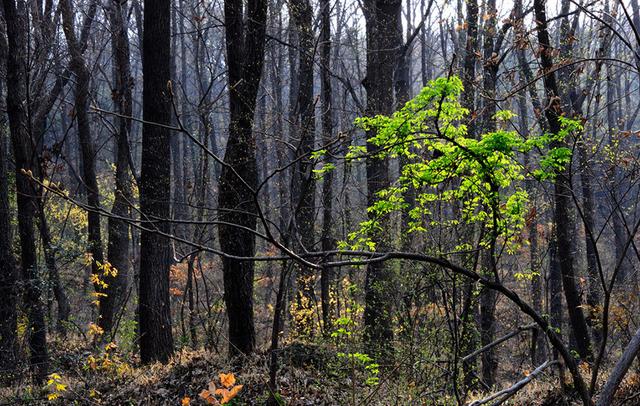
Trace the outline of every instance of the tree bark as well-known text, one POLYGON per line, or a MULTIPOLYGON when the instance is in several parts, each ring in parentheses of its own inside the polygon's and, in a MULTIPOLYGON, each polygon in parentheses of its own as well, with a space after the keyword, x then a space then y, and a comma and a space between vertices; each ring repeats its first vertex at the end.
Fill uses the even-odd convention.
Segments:
MULTIPOLYGON (((313 97, 313 72, 315 45, 312 22, 313 12, 309 0, 294 0, 291 5, 291 13, 297 29, 298 47, 298 64, 299 84, 297 98, 297 113, 300 118, 296 121, 300 124, 298 144, 295 155, 296 163, 293 168, 291 194, 295 225, 293 231, 296 236, 293 240, 302 252, 311 251, 314 243, 315 191, 316 182, 312 172, 313 164, 310 155, 315 145, 315 109, 313 97)), ((296 295, 296 308, 294 318, 296 322, 296 330, 299 334, 312 335, 314 328, 314 310, 316 301, 314 289, 315 279, 314 271, 296 264, 296 280, 298 289, 296 295)))
MULTIPOLYGON (((393 109, 394 71, 397 50, 401 43, 400 33, 398 29, 401 4, 401 0, 368 0, 363 4, 366 23, 367 51, 367 75, 363 83, 367 93, 367 114, 371 116, 379 114, 390 115, 393 109)), ((364 337, 367 350, 381 360, 393 354, 392 301, 390 294, 392 290, 392 269, 383 263, 372 263, 367 266, 365 285, 364 337)), ((387 159, 368 159, 366 167, 367 181, 367 206, 372 206, 377 199, 377 193, 389 186, 389 164, 387 159)), ((379 251, 385 251, 389 244, 388 240, 390 235, 380 235, 371 236, 379 251)), ((367 142, 367 152, 374 155, 379 148, 367 142)), ((389 221, 383 218, 383 222, 389 221)))
MULTIPOLYGON (((581 300, 577 287, 573 261, 572 242, 572 237, 574 229, 571 219, 571 181, 569 177, 569 168, 565 168, 557 174, 554 186, 554 199, 555 203, 554 216, 556 227, 558 258, 562 275, 563 287, 568 309, 570 323, 576 342, 577 350, 581 358, 588 359, 592 357, 591 345, 586 320, 581 305, 581 300)), ((543 83, 549 103, 544 112, 548 122, 551 133, 557 134, 562 130, 559 118, 562 112, 555 74, 551 71, 554 67, 550 42, 547 26, 545 4, 544 0, 534 0, 534 8, 537 25, 537 31, 538 41, 541 47, 540 60, 542 68, 545 72, 543 83)), ((555 142, 551 147, 560 147, 567 144, 563 142, 555 142)))
POLYGON ((634 335, 616 364, 613 369, 601 391, 597 404, 597 406, 607 406, 613 403, 614 396, 622 381, 627 372, 640 351, 640 328, 634 335))
POLYGON ((143 113, 142 154, 140 188, 140 203, 143 229, 140 238, 141 243, 140 254, 139 322, 141 362, 146 363, 156 361, 167 362, 173 351, 173 344, 169 289, 169 270, 171 262, 171 251, 169 238, 163 235, 170 232, 170 193, 171 175, 170 132, 165 126, 171 123, 170 84, 170 0, 145 0, 144 5, 143 50, 143 113))
MULTIPOLYGON (((329 0, 322 0, 320 5, 321 11, 320 52, 321 100, 322 122, 322 143, 327 146, 333 139, 333 111, 332 88, 330 72, 331 66, 331 4, 329 0)), ((334 170, 324 173, 322 191, 323 219, 321 241, 322 251, 331 251, 335 249, 335 241, 332 234, 333 214, 333 192, 334 170)), ((333 270, 325 267, 321 272, 321 302, 324 332, 328 333, 331 328, 333 315, 332 311, 330 287, 333 276, 333 270)), ((325 160, 325 165, 335 165, 335 159, 329 153, 325 160)))
POLYGON ((116 118, 115 187, 113 204, 111 210, 112 216, 108 220, 108 242, 107 255, 108 261, 117 272, 115 276, 109 277, 106 281, 107 285, 105 301, 108 307, 112 308, 111 319, 103 322, 106 330, 112 330, 112 317, 118 313, 123 305, 124 295, 127 289, 129 270, 129 225, 117 217, 126 217, 130 215, 130 205, 132 201, 131 183, 132 179, 129 169, 129 137, 132 127, 131 119, 127 118, 132 116, 132 92, 133 82, 131 77, 130 52, 127 28, 124 22, 123 9, 119 0, 113 0, 108 11, 111 29, 111 42, 114 55, 115 73, 115 88, 112 97, 115 109, 121 116, 116 118))
MULTIPOLYGON (((18 358, 17 333, 17 287, 18 275, 17 266, 12 249, 13 236, 11 223, 12 215, 9 204, 8 165, 8 147, 6 134, 3 129, 0 133, 0 365, 7 366, 14 365, 18 358)), ((10 374, 3 371, 0 375, 0 381, 10 374)))
MULTIPOLYGON (((248 228, 245 230, 228 225, 220 225, 218 231, 221 248, 226 254, 251 257, 255 255, 255 236, 250 230, 255 230, 257 212, 255 190, 257 178, 255 139, 252 129, 257 94, 263 67, 267 10, 267 0, 247 0, 245 14, 242 0, 225 0, 224 5, 230 111, 229 136, 224 157, 225 164, 220 174, 218 207, 222 221, 248 228)), ((223 256, 224 297, 229 321, 229 352, 232 356, 252 353, 255 347, 255 333, 253 311, 253 293, 254 263, 250 261, 239 261, 223 256)))
POLYGON ((112 321, 112 303, 106 300, 104 288, 98 280, 105 282, 104 277, 107 273, 103 271, 104 262, 101 231, 101 221, 99 212, 100 200, 96 172, 96 154, 91 135, 90 121, 88 116, 90 93, 90 74, 83 56, 81 47, 76 37, 74 26, 74 13, 71 0, 61 0, 60 4, 62 13, 63 29, 67 42, 70 54, 70 69, 76 77, 75 94, 75 109, 82 164, 82 178, 87 194, 87 204, 91 209, 87 212, 88 222, 88 252, 92 255, 91 268, 92 273, 96 279, 94 283, 94 289, 97 296, 99 314, 98 325, 103 331, 109 331, 112 321))
POLYGON ((31 176, 37 176, 39 169, 36 161, 27 113, 28 90, 27 85, 28 72, 27 59, 27 23, 26 6, 23 1, 3 0, 5 19, 7 26, 8 51, 7 70, 7 112, 9 120, 15 167, 18 216, 18 228, 20 240, 22 277, 24 285, 24 305, 28 320, 28 344, 30 351, 30 363, 36 382, 42 382, 46 378, 48 367, 48 355, 44 311, 41 300, 42 287, 36 252, 34 220, 38 209, 37 190, 31 180, 31 176))

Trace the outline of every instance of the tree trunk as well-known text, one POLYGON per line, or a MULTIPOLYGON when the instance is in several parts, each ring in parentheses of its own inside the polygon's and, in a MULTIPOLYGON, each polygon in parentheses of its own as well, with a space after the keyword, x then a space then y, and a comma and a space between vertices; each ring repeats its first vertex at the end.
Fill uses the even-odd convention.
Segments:
MULTIPOLYGON (((320 5, 321 11, 320 54, 321 98, 322 124, 322 142, 326 147, 333 139, 333 115, 332 88, 330 72, 331 64, 331 4, 329 0, 322 0, 320 5)), ((322 225, 321 246, 322 251, 330 251, 335 249, 335 242, 332 234, 333 212, 333 190, 334 170, 324 173, 322 189, 323 221, 322 225)), ((329 268, 323 268, 321 272, 321 302, 324 334, 328 334, 331 328, 333 315, 332 311, 330 286, 333 276, 333 270, 329 268)), ((325 165, 335 165, 335 159, 329 153, 325 159, 325 165)))
MULTIPOLYGON (((556 229, 558 256, 559 263, 562 274, 563 287, 567 304, 570 322, 576 342, 577 350, 581 358, 586 359, 592 358, 591 345, 586 320, 583 313, 574 270, 572 246, 572 237, 574 230, 571 214, 571 181, 568 167, 557 174, 554 186, 554 199, 555 203, 554 218, 556 229)), ((537 35, 541 49, 540 58, 542 69, 547 71, 543 81, 549 103, 544 112, 548 122, 551 133, 557 134, 562 130, 559 118, 562 112, 555 75, 551 70, 553 69, 552 51, 547 26, 545 4, 544 0, 534 0, 535 17, 538 25, 537 35)), ((563 142, 555 142, 553 147, 560 147, 567 144, 563 142)))
POLYGON ((74 27, 74 11, 70 0, 62 0, 60 4, 63 18, 63 29, 71 55, 70 68, 76 77, 75 96, 75 109, 82 162, 82 179, 87 191, 88 217, 88 252, 92 255, 91 270, 94 277, 94 289, 97 297, 99 312, 98 326, 104 331, 109 331, 112 321, 112 303, 106 300, 104 288, 101 282, 107 283, 103 278, 110 273, 105 271, 102 244, 100 214, 99 215, 100 201, 96 173, 96 154, 91 137, 90 121, 88 116, 90 93, 90 75, 84 59, 80 45, 77 40, 74 27))
MULTIPOLYGON (((364 83, 367 94, 367 114, 371 116, 379 114, 391 115, 394 105, 393 98, 395 57, 401 42, 399 29, 398 31, 401 0, 368 0, 363 4, 366 23, 367 49, 367 74, 364 83)), ((388 265, 381 262, 367 265, 365 287, 364 335, 366 349, 379 359, 384 359, 393 353, 392 302, 392 271, 388 265)), ((387 159, 369 159, 366 166, 367 180, 367 206, 372 206, 377 199, 377 193, 389 186, 389 164, 387 159)), ((389 235, 380 234, 371 237, 377 245, 377 250, 384 252, 389 246, 389 235)), ((367 152, 374 155, 379 148, 367 142, 367 152)), ((387 218, 380 220, 387 223, 387 218)))
MULTIPOLYGON (((11 220, 11 212, 9 203, 8 172, 8 145, 5 131, 0 129, 0 365, 6 366, 15 365, 18 356, 17 335, 17 285, 18 277, 17 266, 12 249, 13 238, 11 220)), ((9 373, 2 371, 0 375, 0 383, 9 373)))
POLYGON ((140 204, 143 229, 141 233, 140 263, 139 314, 140 349, 141 361, 146 364, 155 361, 167 362, 173 351, 173 344, 169 289, 169 270, 171 262, 171 253, 170 242, 166 235, 170 230, 170 190, 171 178, 170 131, 165 126, 171 123, 170 84, 170 0, 145 0, 144 5, 143 50, 143 113, 142 154, 140 188, 140 204))
MULTIPOLYGON (((107 258, 112 267, 116 270, 117 274, 107 279, 106 297, 104 302, 112 302, 107 305, 113 309, 112 315, 116 315, 123 305, 124 295, 127 289, 127 283, 129 272, 129 225, 118 217, 130 217, 130 205, 132 201, 131 183, 132 179, 129 169, 129 136, 132 126, 131 120, 127 118, 132 116, 132 84, 130 61, 130 52, 127 28, 124 22, 123 10, 120 1, 114 0, 109 9, 109 16, 112 35, 111 39, 114 56, 115 70, 115 90, 112 97, 115 109, 122 117, 116 117, 115 187, 113 204, 111 210, 112 217, 108 218, 108 245, 107 258)), ((105 326, 109 331, 112 327, 112 323, 104 322, 105 326)))
POLYGON ((7 68, 7 107, 15 164, 19 235, 20 239, 22 277, 24 285, 24 305, 28 320, 28 346, 30 350, 30 363, 36 381, 41 382, 45 379, 48 369, 48 357, 44 311, 41 300, 42 288, 36 253, 34 221, 38 208, 37 191, 30 178, 39 172, 33 149, 34 144, 30 133, 25 100, 28 96, 27 81, 28 73, 27 58, 27 24, 26 7, 24 1, 3 0, 5 20, 7 25, 8 53, 7 68))
MULTIPOLYGON (((297 163, 293 166, 291 195, 294 212, 295 226, 292 230, 297 237, 292 239, 302 252, 312 251, 314 242, 315 198, 315 179, 312 172, 313 164, 310 155, 315 145, 315 109, 313 97, 313 72, 315 45, 312 23, 313 13, 309 0, 295 0, 291 5, 291 13, 297 27, 299 49, 298 56, 298 62, 299 84, 297 98, 297 112, 299 119, 300 127, 298 132, 299 140, 295 156, 297 163)), ((294 320, 296 320, 296 330, 299 334, 312 335, 314 328, 314 312, 316 300, 314 289, 315 280, 314 271, 296 264, 296 280, 297 284, 296 305, 294 320)))
MULTIPOLYGON (((255 236, 250 230, 256 230, 255 188, 257 183, 255 140, 252 130, 253 117, 264 58, 267 0, 248 0, 246 6, 246 17, 243 11, 243 0, 225 0, 224 4, 230 111, 229 136, 224 158, 225 163, 220 176, 218 208, 221 220, 231 224, 236 224, 247 229, 242 229, 227 225, 220 225, 218 230, 221 249, 225 254, 250 258, 255 255, 255 236)), ((242 261, 223 256, 224 295, 229 321, 229 352, 232 356, 252 353, 255 347, 255 335, 253 307, 254 262, 242 261)))

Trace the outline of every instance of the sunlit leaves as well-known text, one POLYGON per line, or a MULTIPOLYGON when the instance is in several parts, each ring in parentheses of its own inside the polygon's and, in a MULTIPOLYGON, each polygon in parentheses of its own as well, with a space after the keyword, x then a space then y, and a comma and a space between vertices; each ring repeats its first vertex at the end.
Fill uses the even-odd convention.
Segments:
POLYGON ((46 388, 49 393, 47 395, 47 399, 51 401, 58 399, 63 393, 67 391, 67 385, 63 383, 62 377, 58 373, 53 373, 49 375, 47 382, 46 388))
POLYGON ((235 385, 236 379, 233 373, 219 373, 219 380, 222 387, 218 389, 213 381, 209 382, 208 388, 201 391, 199 397, 204 400, 208 404, 216 405, 220 404, 224 405, 229 403, 236 397, 243 387, 243 385, 235 385))
MULTIPOLYGON (((581 122, 561 117, 562 131, 558 134, 545 134, 524 139, 517 132, 501 129, 483 134, 479 138, 469 137, 463 121, 470 113, 461 106, 459 99, 463 89, 461 79, 454 77, 435 79, 402 108, 390 116, 363 117, 356 120, 356 124, 370 135, 368 142, 377 147, 375 156, 368 155, 365 146, 352 146, 347 159, 378 159, 402 157, 404 162, 399 178, 392 186, 379 192, 377 201, 369 207, 369 220, 362 222, 359 230, 349 235, 349 243, 353 249, 375 249, 368 236, 380 231, 379 220, 395 212, 407 212, 409 216, 408 232, 424 232, 431 226, 456 226, 458 221, 483 224, 488 238, 500 238, 508 243, 515 243, 524 223, 529 196, 525 190, 523 181, 530 176, 521 163, 522 155, 534 150, 543 154, 538 166, 533 170, 534 176, 541 180, 551 179, 571 161, 571 151, 560 144, 567 136, 582 129, 581 122), (436 202, 453 203, 459 206, 460 218, 436 218, 431 211, 436 202), (416 204, 411 208, 404 199, 408 191, 413 191, 416 204)), ((510 111, 499 111, 493 119, 506 123, 516 116, 510 111)))

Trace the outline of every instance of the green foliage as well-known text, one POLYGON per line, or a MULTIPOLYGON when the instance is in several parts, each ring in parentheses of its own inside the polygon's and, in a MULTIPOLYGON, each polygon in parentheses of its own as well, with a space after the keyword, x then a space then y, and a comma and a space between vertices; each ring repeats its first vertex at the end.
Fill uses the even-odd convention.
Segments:
MULTIPOLYGON (((509 247, 516 243, 516 238, 523 226, 529 197, 523 182, 528 175, 518 158, 534 149, 542 150, 552 146, 541 160, 533 175, 540 180, 550 179, 570 162, 572 152, 559 144, 570 134, 581 129, 581 123, 561 117, 563 128, 560 134, 548 134, 524 139, 516 132, 503 129, 483 134, 477 138, 468 137, 467 127, 463 123, 469 112, 461 106, 459 99, 463 90, 462 81, 456 76, 433 80, 416 97, 392 115, 359 118, 355 122, 361 129, 375 133, 368 141, 377 147, 379 152, 368 159, 402 158, 404 162, 400 176, 394 184, 378 193, 378 199, 369 209, 370 219, 361 223, 360 229, 349 235, 349 246, 354 249, 376 249, 369 236, 381 229, 380 219, 394 212, 407 211, 410 220, 408 232, 420 232, 434 226, 457 226, 461 220, 468 224, 482 224, 486 231, 486 238, 501 238, 509 247), (435 219, 431 210, 436 202, 459 202, 461 218, 435 219), (404 198, 409 190, 415 191, 416 204, 411 208, 404 198)), ((363 159, 365 148, 358 146, 351 149, 346 159, 363 159)), ((510 111, 500 111, 493 118, 499 122, 506 122, 515 116, 510 111)))

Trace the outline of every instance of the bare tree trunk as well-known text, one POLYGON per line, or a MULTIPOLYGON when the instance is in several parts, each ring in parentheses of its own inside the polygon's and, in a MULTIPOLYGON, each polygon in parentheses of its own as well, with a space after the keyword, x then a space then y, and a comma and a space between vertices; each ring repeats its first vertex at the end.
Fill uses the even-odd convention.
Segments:
MULTIPOLYGON (((218 230, 221 249, 225 254, 247 257, 255 256, 255 236, 250 230, 256 230, 255 188, 257 183, 255 140, 252 130, 254 109, 263 67, 267 10, 267 0, 247 0, 245 8, 243 0, 225 0, 224 4, 230 111, 229 134, 224 160, 226 164, 223 168, 220 177, 218 208, 221 220, 244 227, 244 230, 228 225, 221 225, 218 230)), ((232 356, 252 353, 255 347, 255 334, 253 308, 254 263, 250 261, 241 261, 223 256, 223 274, 227 312, 229 320, 229 352, 232 356)))
MULTIPOLYGON (((321 83, 322 137, 323 144, 328 145, 333 140, 333 113, 332 88, 330 72, 331 66, 331 4, 329 0, 322 0, 320 5, 321 13, 320 47, 321 83)), ((333 191, 334 171, 331 170, 324 174, 322 190, 323 217, 321 243, 323 251, 330 251, 335 249, 335 241, 332 234, 333 212, 333 191)), ((329 268, 323 268, 321 274, 321 301, 324 333, 327 334, 331 328, 333 315, 331 303, 331 293, 330 288, 333 275, 333 270, 329 268)), ((333 154, 329 154, 325 160, 325 165, 334 165, 333 154)))
POLYGON ((52 244, 50 233, 44 209, 44 203, 40 197, 38 200, 38 212, 39 222, 38 226, 45 258, 45 262, 49 274, 49 278, 58 307, 56 326, 57 331, 64 336, 66 332, 65 322, 67 322, 71 313, 70 303, 64 287, 61 282, 55 258, 55 251, 52 244))
POLYGON ((608 406, 613 404, 614 396, 627 372, 640 351, 640 328, 632 338, 610 374, 600 393, 597 406, 608 406))
MULTIPOLYGON (((5 130, 0 130, 0 365, 7 366, 14 365, 18 359, 17 324, 17 292, 18 270, 12 248, 13 235, 11 221, 11 212, 9 203, 8 166, 8 144, 5 130)), ((4 378, 9 376, 9 372, 1 371, 0 376, 0 382, 4 381, 4 378)), ((7 55, 3 55, 2 62, 4 62, 7 55)), ((3 127, 7 123, 1 123, 3 127)))
POLYGON ((88 114, 90 94, 90 75, 83 56, 81 47, 76 37, 74 25, 74 11, 70 0, 61 0, 60 4, 63 18, 63 29, 71 56, 70 68, 76 77, 75 96, 75 109, 82 162, 82 179, 87 191, 87 203, 90 208, 87 213, 88 219, 88 251, 92 256, 91 269, 94 276, 94 289, 97 295, 99 311, 98 325, 105 331, 110 330, 113 316, 113 304, 105 300, 104 286, 98 281, 103 281, 103 276, 108 273, 104 272, 104 263, 99 209, 100 205, 99 191, 97 181, 95 164, 96 154, 91 135, 90 123, 88 114))
POLYGON ((35 158, 25 102, 28 98, 27 79, 28 75, 27 56, 27 24, 26 7, 24 1, 3 0, 5 20, 7 25, 8 53, 7 68, 7 112, 9 120, 15 168, 18 215, 18 227, 20 239, 22 276, 24 283, 24 305, 28 320, 28 344, 30 351, 30 363, 36 381, 41 382, 45 379, 48 369, 48 357, 44 311, 41 300, 42 287, 36 252, 34 221, 38 209, 37 191, 30 178, 40 172, 35 158))
MULTIPOLYGON (((574 229, 571 214, 571 181, 569 177, 569 167, 557 173, 554 189, 554 199, 555 203, 554 218, 556 229, 559 262, 562 275, 563 287, 567 304, 570 322, 576 342, 577 350, 581 358, 590 359, 592 355, 591 346, 587 325, 581 305, 582 305, 577 287, 573 263, 572 238, 574 229)), ((544 85, 549 103, 544 112, 548 122, 551 133, 557 134, 562 130, 559 118, 562 111, 555 74, 550 72, 553 68, 552 50, 547 27, 545 4, 543 0, 534 0, 534 6, 535 16, 538 27, 537 36, 541 48, 540 59, 543 70, 550 71, 544 77, 544 85)), ((557 141, 552 147, 559 147, 567 144, 557 141)))
POLYGON ((169 233, 171 168, 170 131, 162 125, 169 125, 171 121, 170 86, 170 0, 145 0, 144 9, 143 53, 143 109, 142 160, 140 186, 140 203, 143 229, 141 233, 139 291, 140 349, 141 361, 146 364, 155 361, 167 362, 173 351, 173 344, 169 289, 169 270, 171 262, 171 252, 170 241, 164 234, 169 233))
MULTIPOLYGON (((112 216, 108 218, 108 248, 107 255, 108 261, 118 274, 107 279, 106 300, 113 302, 108 306, 113 308, 113 315, 117 314, 123 305, 124 295, 127 289, 129 270, 129 225, 117 217, 127 217, 131 214, 130 207, 132 199, 131 183, 132 177, 129 168, 129 137, 132 127, 132 122, 127 117, 132 117, 132 85, 128 32, 124 20, 122 5, 118 0, 114 0, 109 10, 109 16, 112 36, 111 41, 114 54, 115 70, 115 90, 112 95, 115 109, 121 116, 116 118, 115 188, 113 205, 111 209, 112 216)), ((111 329, 112 326, 105 322, 105 326, 111 329)))
MULTIPOLYGON (((297 27, 299 49, 298 54, 298 64, 299 84, 297 98, 297 111, 299 118, 300 128, 298 132, 299 140, 295 156, 297 163, 293 166, 291 196, 293 202, 295 226, 293 230, 296 236, 293 240, 302 252, 313 250, 314 238, 315 202, 315 189, 316 183, 312 172, 313 164, 310 155, 315 145, 315 109, 313 97, 313 70, 315 46, 312 23, 313 13, 309 0, 297 0, 291 3, 291 13, 297 27)), ((296 330, 299 334, 312 335, 314 328, 314 311, 316 299, 314 290, 315 278, 313 270, 296 265, 296 280, 297 284, 296 305, 296 330)))
MULTIPOLYGON (((542 300, 544 288, 543 283, 544 279, 539 257, 538 228, 539 222, 538 218, 537 205, 534 203, 531 208, 530 215, 527 222, 529 237, 529 247, 530 253, 529 260, 532 277, 531 282, 531 294, 532 306, 538 314, 544 314, 542 300)), ((538 329, 532 330, 531 345, 531 361, 533 365, 539 365, 547 358, 543 332, 538 329)), ((524 92, 519 95, 517 100, 519 109, 520 127, 520 131, 524 139, 529 139, 529 119, 525 94, 524 92)), ((535 181, 528 181, 527 186, 529 195, 533 196, 532 202, 535 202, 537 197, 535 181)), ((530 158, 528 153, 524 159, 524 164, 525 170, 529 170, 530 166, 530 158)))

